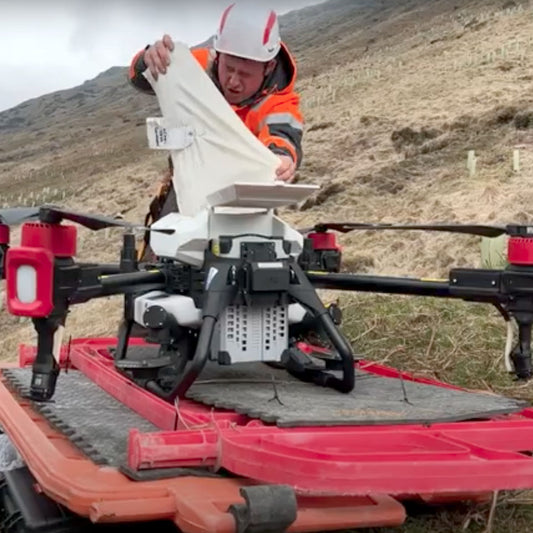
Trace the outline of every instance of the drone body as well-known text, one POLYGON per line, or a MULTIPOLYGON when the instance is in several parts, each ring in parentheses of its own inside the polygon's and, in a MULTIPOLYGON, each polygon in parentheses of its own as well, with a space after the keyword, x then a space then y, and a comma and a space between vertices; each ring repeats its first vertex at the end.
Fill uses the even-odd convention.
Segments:
MULTIPOLYGON (((170 357, 179 373, 184 371, 189 361, 192 374, 184 375, 182 384, 176 383, 173 390, 163 391, 157 376, 145 383, 146 387, 161 396, 172 399, 177 395, 182 396, 208 360, 224 365, 248 362, 265 362, 282 364, 291 372, 307 380, 348 392, 353 388, 353 357, 351 350, 336 327, 333 319, 323 306, 298 264, 304 249, 304 237, 275 215, 273 208, 311 191, 313 187, 274 184, 270 185, 236 184, 231 189, 244 194, 228 197, 228 191, 223 190, 212 196, 223 205, 212 205, 191 218, 173 212, 152 225, 153 230, 174 230, 171 234, 156 232, 151 235, 151 247, 161 262, 169 282, 165 291, 151 292, 137 296, 131 301, 133 322, 148 329, 148 338, 161 342, 163 371, 168 376, 165 355, 170 357), (306 322, 324 328, 327 337, 336 350, 338 367, 344 373, 341 380, 297 348, 300 336, 294 332, 306 322)), ((127 350, 123 349, 118 353, 119 366, 135 375, 136 364, 128 364, 127 350)), ((127 345, 125 337, 132 327, 124 322, 121 348, 127 345)))
MULTIPOLYGON (((228 362, 263 361, 280 362, 283 353, 289 346, 288 329, 290 324, 301 322, 307 312, 299 303, 289 303, 280 294, 288 289, 290 274, 288 264, 297 260, 302 251, 303 237, 267 209, 251 212, 244 210, 227 210, 221 213, 215 208, 203 211, 192 219, 173 212, 155 223, 152 228, 171 228, 176 231, 171 235, 153 234, 150 245, 158 257, 207 272, 202 289, 208 291, 211 282, 218 272, 217 263, 230 262, 232 266, 233 283, 238 284, 243 276, 249 276, 249 300, 255 292, 255 306, 246 305, 230 305, 222 314, 217 328, 218 348, 211 351, 219 354, 216 358, 228 362), (245 271, 239 269, 244 259, 250 259, 252 267, 245 271)), ((194 298, 192 285, 182 289, 183 294, 149 294, 138 297, 135 302, 135 321, 143 326, 148 326, 144 316, 158 306, 174 317, 180 327, 198 328, 202 321, 201 308, 195 305, 201 301, 201 295, 194 298)))

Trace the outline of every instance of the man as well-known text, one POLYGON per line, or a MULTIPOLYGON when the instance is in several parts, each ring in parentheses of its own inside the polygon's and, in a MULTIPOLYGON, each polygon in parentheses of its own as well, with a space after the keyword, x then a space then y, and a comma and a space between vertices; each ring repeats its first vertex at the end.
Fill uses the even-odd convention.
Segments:
MULTIPOLYGON (((221 17, 212 48, 193 48, 192 53, 230 105, 248 128, 261 142, 280 158, 280 164, 277 170, 277 179, 291 183, 302 160, 302 116, 299 106, 299 96, 295 91, 295 86, 297 71, 295 62, 288 48, 281 40, 277 15, 272 9, 258 6, 256 2, 235 3, 226 8, 221 17)), ((164 35, 162 39, 140 51, 133 58, 128 75, 132 84, 141 91, 154 94, 152 87, 142 74, 148 68, 156 80, 159 75, 164 75, 170 62, 170 53, 173 49, 173 41, 169 35, 164 35)), ((147 225, 177 208, 175 193, 172 186, 172 162, 169 157, 169 167, 151 204, 145 223, 147 225)), ((140 258, 146 258, 150 255, 148 243, 150 236, 146 233, 140 258)))
MULTIPOLYGON (((193 48, 192 53, 231 106, 251 132, 267 147, 281 159, 277 172, 277 179, 291 183, 302 160, 302 116, 299 106, 299 96, 294 90, 296 78, 296 65, 286 45, 281 41, 277 15, 273 10, 258 6, 255 2, 233 3, 223 12, 212 48, 193 48)), ((165 74, 174 45, 170 35, 165 35, 162 39, 138 52, 132 61, 129 73, 130 80, 137 89, 153 94, 153 89, 142 74, 147 68, 155 78, 165 74)), ((167 191, 174 195, 174 191, 168 191, 171 172, 167 176, 167 191)))

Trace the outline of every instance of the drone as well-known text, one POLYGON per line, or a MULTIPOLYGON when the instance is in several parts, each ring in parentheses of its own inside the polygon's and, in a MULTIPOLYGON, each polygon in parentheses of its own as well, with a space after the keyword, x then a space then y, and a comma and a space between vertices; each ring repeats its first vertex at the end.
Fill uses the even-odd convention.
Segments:
POLYGON ((158 98, 163 117, 146 119, 149 148, 168 151, 176 169, 172 178, 177 193, 179 212, 168 213, 147 228, 139 224, 51 205, 34 208, 0 210, 0 268, 6 283, 7 312, 31 318, 37 335, 37 354, 33 364, 30 397, 40 402, 52 399, 60 369, 58 335, 64 328, 70 308, 96 298, 123 294, 124 306, 113 354, 114 367, 142 388, 171 403, 183 397, 207 365, 243 365, 256 362, 284 369, 294 378, 347 395, 355 388, 355 352, 342 332, 342 312, 336 304, 325 306, 317 291, 324 288, 345 291, 366 291, 451 298, 494 304, 508 323, 518 323, 518 344, 506 348, 506 367, 522 380, 532 376, 530 343, 533 320, 533 226, 433 225, 402 225, 351 223, 321 223, 298 231, 275 213, 277 209, 300 202, 320 187, 307 184, 289 184, 272 180, 280 159, 254 137, 211 83, 186 46, 176 44, 168 73, 155 80, 145 73, 158 98), (335 234, 360 230, 416 230, 443 231, 492 237, 504 234, 509 235, 508 267, 500 270, 452 269, 444 282, 342 273, 342 253, 335 234), (118 226, 125 230, 117 264, 80 263, 76 261, 77 233, 75 223, 95 231, 118 226), (132 357, 128 351, 132 338, 139 334, 158 349, 155 357, 132 357), (142 263, 137 256, 135 231, 147 231, 156 260, 142 263), (9 225, 22 223, 20 246, 9 246, 9 225), (319 337, 319 346, 309 344, 308 337, 319 337))
POLYGON ((323 289, 436 297, 493 304, 509 324, 513 319, 518 326, 518 342, 506 348, 506 368, 522 381, 532 378, 531 335, 533 320, 533 226, 518 225, 498 226, 484 225, 434 224, 404 225, 355 223, 320 223, 299 231, 277 217, 274 207, 310 193, 312 186, 238 183, 213 196, 217 200, 193 218, 171 212, 148 227, 100 215, 88 214, 50 205, 33 208, 0 209, 1 273, 5 281, 8 313, 31 318, 37 337, 37 355, 33 363, 30 396, 35 401, 48 401, 53 397, 60 368, 54 335, 65 325, 70 308, 100 297, 123 295, 124 305, 113 356, 114 367, 138 385, 170 403, 184 396, 207 364, 234 365, 259 362, 281 368, 302 381, 348 394, 356 387, 354 368, 356 360, 352 347, 341 331, 342 312, 335 304, 325 307, 316 291, 323 289), (342 273, 342 251, 336 240, 336 232, 389 231, 440 231, 489 237, 508 235, 508 266, 502 269, 451 268, 448 280, 440 281, 342 273), (117 226, 124 229, 119 261, 115 264, 82 263, 76 261, 76 224, 96 231, 117 226), (137 327, 148 342, 159 347, 156 358, 128 358, 128 345, 137 327), (137 256, 135 232, 147 229, 156 260, 142 264, 137 256), (312 349, 303 341, 310 332, 318 333, 329 349, 312 349), (9 226, 22 223, 20 246, 10 246, 9 226))

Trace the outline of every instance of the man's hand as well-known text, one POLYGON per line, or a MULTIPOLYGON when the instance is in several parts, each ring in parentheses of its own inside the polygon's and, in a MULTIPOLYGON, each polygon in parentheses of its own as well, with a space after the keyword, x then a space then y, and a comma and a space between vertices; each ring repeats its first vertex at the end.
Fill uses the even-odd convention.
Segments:
POLYGON ((280 166, 276 169, 276 180, 283 181, 287 183, 291 183, 294 179, 296 170, 296 165, 291 157, 286 155, 278 156, 281 162, 280 166))
POLYGON ((174 44, 172 39, 169 35, 165 34, 162 39, 158 41, 147 49, 144 54, 144 61, 147 67, 150 71, 156 81, 159 73, 165 74, 167 68, 170 63, 170 53, 174 48, 174 44))

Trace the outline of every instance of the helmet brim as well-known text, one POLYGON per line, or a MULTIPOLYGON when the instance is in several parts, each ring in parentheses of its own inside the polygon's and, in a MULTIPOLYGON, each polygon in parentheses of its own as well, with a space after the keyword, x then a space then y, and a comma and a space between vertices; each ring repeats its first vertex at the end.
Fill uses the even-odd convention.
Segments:
POLYGON ((244 59, 265 63, 269 62, 277 56, 281 48, 281 45, 276 46, 275 50, 271 54, 265 55, 261 57, 251 55, 244 53, 238 51, 225 49, 216 45, 216 43, 212 46, 216 52, 225 54, 244 59))

